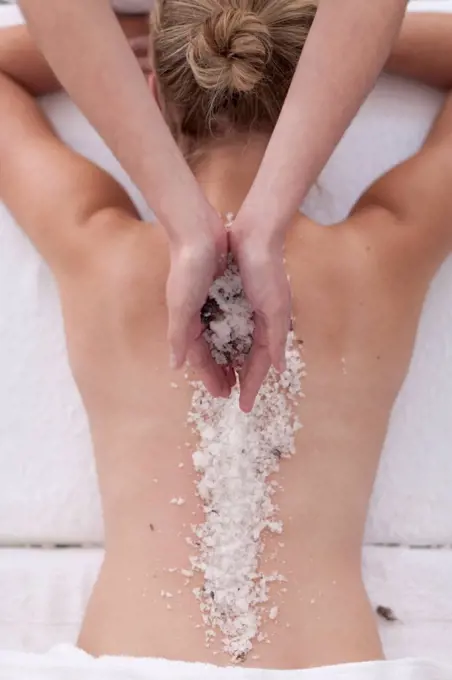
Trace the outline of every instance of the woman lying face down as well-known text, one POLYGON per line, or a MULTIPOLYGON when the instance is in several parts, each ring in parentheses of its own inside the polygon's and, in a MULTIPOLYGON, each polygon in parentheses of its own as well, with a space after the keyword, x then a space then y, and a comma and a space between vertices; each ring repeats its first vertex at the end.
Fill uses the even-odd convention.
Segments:
MULTIPOLYGON (((179 376, 167 366, 165 287, 169 264, 168 247, 161 229, 141 221, 127 195, 109 175, 68 149, 55 136, 30 94, 57 86, 24 27, 0 31, 0 195, 53 271, 61 298, 70 364, 89 418, 105 521, 105 557, 81 630, 79 646, 94 655, 131 655, 283 669, 303 668, 383 658, 377 625, 361 579, 361 545, 369 499, 392 407, 408 369, 422 305, 431 280, 450 248, 452 111, 450 95, 421 152, 377 181, 360 199, 347 220, 328 229, 297 213, 285 245, 286 265, 293 295, 293 322, 283 375, 270 374, 251 414, 240 412, 236 388, 229 399, 214 399, 197 383, 196 362, 179 376)), ((151 28, 155 90, 170 126, 212 205, 225 217, 237 211, 261 161, 315 11, 311 3, 247 1, 213 4, 207 0, 157 2, 151 28)), ((449 89, 452 84, 452 17, 445 15, 408 16, 387 68, 449 89)), ((226 343, 228 361, 250 323, 260 324, 241 297, 237 271, 231 268, 215 283, 196 332, 203 332, 220 359, 226 343)))

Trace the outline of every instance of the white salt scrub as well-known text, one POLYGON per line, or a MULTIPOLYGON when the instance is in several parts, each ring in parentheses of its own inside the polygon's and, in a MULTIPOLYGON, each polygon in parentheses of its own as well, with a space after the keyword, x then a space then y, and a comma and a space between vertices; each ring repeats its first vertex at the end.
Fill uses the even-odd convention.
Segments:
POLYGON ((201 317, 206 326, 205 337, 210 347, 212 355, 217 363, 221 365, 231 364, 238 368, 251 348, 254 325, 252 319, 252 309, 244 296, 240 277, 236 266, 230 258, 225 274, 214 282, 209 292, 208 298, 201 312, 201 317))
MULTIPOLYGON (((199 435, 199 448, 193 455, 194 466, 200 474, 196 489, 204 505, 205 523, 193 527, 198 554, 192 557, 192 569, 204 574, 204 586, 194 591, 199 600, 207 632, 206 641, 210 643, 216 632, 220 632, 224 650, 236 661, 243 661, 252 648, 253 639, 266 639, 258 628, 264 618, 276 620, 278 608, 268 602, 268 586, 270 582, 286 580, 282 574, 264 573, 259 570, 259 558, 263 550, 262 535, 264 530, 280 534, 283 528, 276 515, 276 509, 272 500, 278 485, 275 481, 269 482, 268 477, 278 471, 281 459, 294 454, 294 435, 299 426, 294 413, 294 406, 301 395, 301 380, 304 374, 304 365, 292 331, 288 339, 286 355, 287 369, 282 376, 271 370, 258 396, 252 414, 244 414, 239 407, 239 390, 235 388, 230 399, 213 399, 201 383, 196 383, 189 420, 199 435)), ((205 336, 218 363, 240 366, 251 347, 253 330, 252 311, 244 296, 237 267, 230 260, 226 273, 214 283, 201 316, 207 326, 205 336)))

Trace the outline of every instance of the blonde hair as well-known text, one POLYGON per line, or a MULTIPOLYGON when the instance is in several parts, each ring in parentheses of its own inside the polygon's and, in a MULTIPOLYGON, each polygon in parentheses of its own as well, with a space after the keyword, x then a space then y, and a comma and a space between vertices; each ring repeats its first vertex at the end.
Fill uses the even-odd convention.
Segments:
POLYGON ((163 99, 173 133, 199 141, 236 132, 271 132, 276 124, 305 42, 316 14, 316 3, 305 0, 156 0, 151 18, 152 62, 160 93, 163 99))

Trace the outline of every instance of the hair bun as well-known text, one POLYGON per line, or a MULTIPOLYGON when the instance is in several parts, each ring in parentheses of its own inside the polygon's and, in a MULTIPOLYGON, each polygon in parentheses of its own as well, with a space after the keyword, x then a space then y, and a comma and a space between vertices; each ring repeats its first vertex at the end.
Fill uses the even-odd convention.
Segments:
POLYGON ((187 51, 187 57, 196 81, 201 88, 208 90, 226 90, 232 92, 250 92, 261 80, 272 53, 272 45, 269 29, 257 14, 237 8, 228 7, 218 9, 200 25, 189 44, 187 51))

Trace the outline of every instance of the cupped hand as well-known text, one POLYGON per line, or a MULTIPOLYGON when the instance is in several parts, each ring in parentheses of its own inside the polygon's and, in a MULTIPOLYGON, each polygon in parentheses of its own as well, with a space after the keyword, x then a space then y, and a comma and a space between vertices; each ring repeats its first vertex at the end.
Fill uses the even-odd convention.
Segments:
POLYGON ((206 226, 196 231, 196 236, 181 242, 170 242, 171 265, 167 285, 167 303, 169 315, 168 337, 170 348, 170 365, 176 369, 181 368, 187 359, 211 394, 216 397, 228 397, 234 380, 233 372, 217 365, 203 336, 204 327, 201 321, 201 310, 207 298, 210 287, 215 277, 222 273, 226 265, 228 249, 227 232, 221 220, 215 213, 210 216, 206 226))
POLYGON ((272 364, 281 373, 285 368, 285 352, 287 336, 290 324, 291 301, 289 284, 284 264, 283 246, 284 237, 268 239, 257 229, 246 230, 241 228, 240 223, 235 222, 230 233, 230 247, 239 268, 245 293, 253 308, 255 327, 252 348, 239 374, 240 388, 240 408, 247 413, 252 410, 258 392, 272 364))

